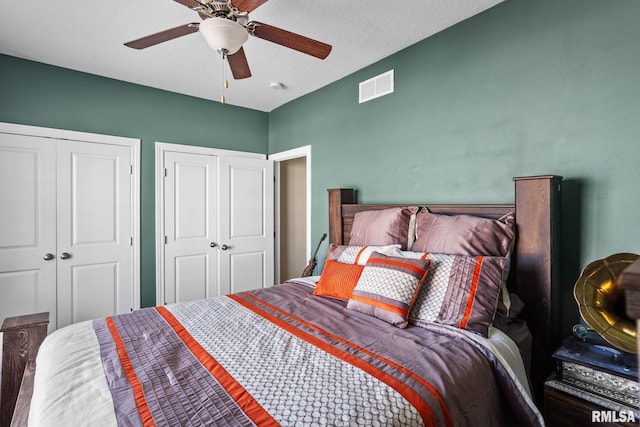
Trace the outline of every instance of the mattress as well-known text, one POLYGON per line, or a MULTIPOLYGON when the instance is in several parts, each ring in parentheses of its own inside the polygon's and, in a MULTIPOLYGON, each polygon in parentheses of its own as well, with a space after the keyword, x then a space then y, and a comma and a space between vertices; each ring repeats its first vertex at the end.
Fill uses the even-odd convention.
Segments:
POLYGON ((347 308, 343 302, 313 295, 313 279, 294 281, 268 288, 197 301, 143 309, 126 314, 75 324, 52 333, 43 343, 38 354, 33 398, 29 418, 29 425, 251 425, 478 426, 545 425, 532 399, 522 359, 515 343, 497 328, 490 328, 489 338, 456 328, 436 324, 402 329, 375 318, 347 308))

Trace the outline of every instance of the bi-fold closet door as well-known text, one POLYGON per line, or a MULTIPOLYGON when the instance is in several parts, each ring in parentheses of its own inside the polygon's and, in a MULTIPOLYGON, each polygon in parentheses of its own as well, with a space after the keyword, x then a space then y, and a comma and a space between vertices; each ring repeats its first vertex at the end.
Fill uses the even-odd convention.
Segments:
POLYGON ((159 305, 205 298, 273 285, 274 273, 274 213, 273 162, 253 154, 161 143, 157 143, 158 178, 157 187, 158 218, 158 280, 157 299, 159 305))
POLYGON ((132 148, 126 145, 96 143, 22 134, 4 133, 0 130, 0 240, 0 318, 44 311, 50 312, 50 331, 75 322, 129 311, 136 307, 133 289, 134 251, 132 202, 133 183, 132 148))

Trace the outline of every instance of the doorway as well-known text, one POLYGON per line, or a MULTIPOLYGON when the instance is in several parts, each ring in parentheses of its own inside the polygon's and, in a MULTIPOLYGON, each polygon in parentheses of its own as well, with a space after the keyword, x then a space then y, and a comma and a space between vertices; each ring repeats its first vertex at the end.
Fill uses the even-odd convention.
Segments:
POLYGON ((275 162, 276 180, 276 228, 276 282, 280 283, 291 278, 299 277, 304 269, 309 259, 311 251, 311 146, 306 146, 270 155, 269 158, 275 162))

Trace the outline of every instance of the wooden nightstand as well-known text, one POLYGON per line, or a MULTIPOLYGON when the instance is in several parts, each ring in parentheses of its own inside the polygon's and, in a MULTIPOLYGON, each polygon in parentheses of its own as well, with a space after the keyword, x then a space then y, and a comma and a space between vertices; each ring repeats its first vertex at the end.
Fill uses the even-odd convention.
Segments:
MULTIPOLYGON (((637 357, 620 351, 612 363, 607 351, 596 345, 591 348, 585 341, 567 337, 553 355, 557 365, 556 373, 545 382, 544 395, 544 418, 548 427, 566 426, 570 427, 597 426, 638 426, 640 403, 638 396, 640 385, 638 381, 638 366, 637 357)), ((626 293, 625 298, 627 314, 634 319, 639 319, 637 323, 640 327, 640 257, 618 276, 619 283, 626 293)))
MULTIPOLYGON (((572 342, 564 341, 563 346, 554 353, 554 357, 558 363, 558 371, 546 382, 544 392, 544 416, 546 424, 550 427, 565 426, 569 427, 600 426, 638 426, 639 418, 635 409, 635 422, 628 422, 630 406, 611 410, 613 406, 606 402, 607 407, 603 406, 601 398, 598 394, 587 391, 588 387, 582 389, 580 382, 575 386, 576 379, 569 381, 563 378, 563 367, 567 368, 567 363, 575 364, 574 368, 595 369, 609 374, 620 375, 627 388, 630 380, 637 380, 637 361, 635 371, 631 376, 628 372, 612 371, 610 367, 604 367, 599 359, 580 347, 579 341, 572 342), (602 421, 607 416, 607 421, 593 422, 593 416, 595 410, 602 421)), ((626 306, 629 316, 636 319, 640 317, 640 258, 620 274, 619 282, 626 292, 626 306)))
POLYGON ((574 427, 597 426, 633 426, 637 427, 638 423, 628 422, 592 422, 593 411, 598 411, 598 416, 603 420, 605 416, 609 416, 611 420, 617 415, 619 420, 624 415, 627 420, 627 413, 620 412, 614 415, 609 409, 601 406, 579 397, 569 394, 545 385, 544 396, 544 416, 547 427, 574 427))
POLYGON ((637 360, 636 356, 574 337, 567 337, 552 356, 556 363, 556 372, 545 382, 544 397, 544 417, 548 426, 587 426, 594 425, 617 426, 638 426, 637 422, 640 418, 640 400, 637 395, 640 388, 638 380, 637 360))

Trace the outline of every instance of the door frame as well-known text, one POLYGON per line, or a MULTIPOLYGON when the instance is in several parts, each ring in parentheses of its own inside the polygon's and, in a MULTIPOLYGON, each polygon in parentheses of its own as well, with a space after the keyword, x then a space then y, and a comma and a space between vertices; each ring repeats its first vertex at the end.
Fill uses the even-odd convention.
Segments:
POLYGON ((131 155, 131 190, 132 222, 131 226, 132 234, 131 248, 132 270, 131 284, 132 288, 132 302, 134 310, 140 308, 140 225, 140 182, 141 164, 140 160, 141 140, 136 138, 107 135, 69 130, 0 122, 0 132, 5 133, 24 135, 55 139, 71 140, 82 142, 125 146, 129 148, 131 155))
POLYGON ((163 305, 165 298, 165 286, 164 273, 165 269, 164 218, 164 153, 170 151, 191 154, 207 155, 219 157, 226 156, 240 157, 260 159, 267 159, 265 154, 238 151, 206 147, 162 142, 155 142, 155 215, 156 231, 155 235, 156 255, 156 305, 163 305))
POLYGON ((275 209, 275 221, 276 225, 275 230, 275 282, 280 284, 280 263, 281 235, 279 226, 281 217, 280 206, 280 162, 303 157, 306 158, 306 259, 311 258, 311 160, 311 145, 307 145, 277 153, 270 154, 269 159, 274 160, 275 184, 275 199, 274 203, 275 209))

